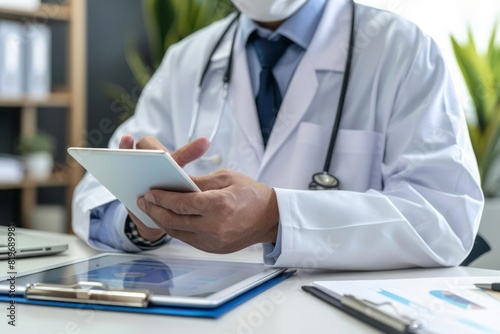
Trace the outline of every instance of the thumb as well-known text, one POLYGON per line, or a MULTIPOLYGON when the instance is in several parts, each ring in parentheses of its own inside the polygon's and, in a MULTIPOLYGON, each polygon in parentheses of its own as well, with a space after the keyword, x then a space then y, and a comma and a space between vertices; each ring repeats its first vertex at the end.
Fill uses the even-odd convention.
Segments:
POLYGON ((133 135, 127 134, 123 136, 122 137, 119 144, 119 148, 122 149, 133 149, 134 141, 133 135))

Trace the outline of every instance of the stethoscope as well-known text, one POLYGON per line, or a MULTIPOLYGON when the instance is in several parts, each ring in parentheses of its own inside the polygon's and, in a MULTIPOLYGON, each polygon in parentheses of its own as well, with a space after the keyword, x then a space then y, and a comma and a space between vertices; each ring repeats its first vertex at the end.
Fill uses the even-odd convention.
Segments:
MULTIPOLYGON (((329 190, 338 189, 340 183, 336 177, 329 173, 330 165, 342 115, 349 81, 355 40, 355 34, 354 30, 355 24, 355 4, 352 0, 352 12, 350 32, 350 39, 344 75, 337 111, 333 126, 328 149, 324 164, 323 171, 314 174, 309 185, 309 190, 329 190)), ((214 140, 220 126, 226 105, 231 77, 231 72, 234 53, 234 49, 239 23, 239 18, 240 14, 238 13, 225 29, 213 48, 208 58, 198 85, 198 91, 193 114, 188 134, 188 142, 192 141, 194 137, 194 133, 198 122, 200 109, 200 101, 203 84, 211 63, 211 59, 228 33, 231 28, 236 24, 231 44, 231 49, 227 66, 223 76, 223 83, 221 96, 221 100, 216 120, 209 138, 210 143, 214 140)), ((207 157, 202 157, 201 160, 205 161, 209 161, 215 164, 220 164, 223 158, 218 154, 207 157)))

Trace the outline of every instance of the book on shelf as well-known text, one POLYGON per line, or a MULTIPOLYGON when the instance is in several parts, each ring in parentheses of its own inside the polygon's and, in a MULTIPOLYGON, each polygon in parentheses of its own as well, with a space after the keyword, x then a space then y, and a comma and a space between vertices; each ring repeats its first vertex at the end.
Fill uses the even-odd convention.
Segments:
POLYGON ((24 28, 23 24, 17 22, 2 20, 4 21, 0 21, 0 73, 3 73, 0 76, 0 97, 5 98, 20 98, 23 93, 23 48, 23 32, 24 28))
POLYGON ((6 155, 0 155, 0 183, 8 184, 19 183, 24 179, 24 167, 23 163, 21 159, 17 157, 6 155))
POLYGON ((26 37, 24 47, 24 75, 24 92, 27 97, 34 98, 45 98, 49 96, 51 91, 51 70, 50 66, 51 52, 51 31, 49 27, 43 24, 30 24, 25 26, 26 37))
POLYGON ((25 97, 35 99, 43 99, 49 97, 51 90, 51 28, 43 24, 35 24, 31 23, 25 24, 18 22, 6 20, 0 20, 0 74, 0 98, 13 99, 19 99, 25 97))
POLYGON ((41 4, 41 0, 0 0, 0 9, 4 8, 9 9, 21 10, 25 10, 29 11, 37 9, 40 5, 41 4))

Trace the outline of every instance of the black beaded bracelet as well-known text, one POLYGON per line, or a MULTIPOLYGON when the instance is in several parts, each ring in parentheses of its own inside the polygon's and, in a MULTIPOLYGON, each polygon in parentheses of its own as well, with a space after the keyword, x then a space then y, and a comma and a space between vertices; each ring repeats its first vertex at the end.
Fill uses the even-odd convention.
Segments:
POLYGON ((127 237, 135 245, 140 248, 144 250, 148 250, 157 248, 159 246, 164 243, 165 236, 156 241, 152 242, 145 239, 141 237, 134 222, 128 217, 127 221, 126 221, 124 230, 127 237))

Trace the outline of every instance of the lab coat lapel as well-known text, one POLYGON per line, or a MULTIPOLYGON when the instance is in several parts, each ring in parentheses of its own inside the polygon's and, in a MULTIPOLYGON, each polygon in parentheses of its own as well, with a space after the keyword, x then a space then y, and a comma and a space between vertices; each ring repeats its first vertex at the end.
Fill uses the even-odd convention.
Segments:
POLYGON ((255 101, 252 90, 245 47, 241 43, 236 43, 235 50, 233 68, 233 79, 235 83, 230 88, 230 93, 229 104, 240 130, 244 135, 247 141, 254 150, 261 161, 263 154, 263 141, 261 133, 255 101))
POLYGON ((303 118, 317 91, 318 87, 318 82, 315 68, 311 62, 309 57, 306 52, 296 71, 284 97, 279 113, 272 130, 271 135, 266 148, 261 166, 261 172, 273 157, 277 150, 281 147, 303 118))
MULTIPOLYGON (((246 50, 242 41, 239 33, 235 42, 233 54, 233 63, 231 73, 232 73, 226 110, 224 112, 226 116, 229 115, 234 118, 236 127, 233 131, 241 133, 246 141, 254 151, 255 155, 259 158, 259 164, 262 159, 264 149, 257 112, 248 70, 248 64, 246 54, 246 50)), ((233 32, 230 32, 211 58, 212 64, 209 71, 225 71, 230 54, 233 32)))
MULTIPOLYGON (((327 71, 344 72, 350 35, 351 7, 349 0, 334 0, 329 1, 315 35, 309 47, 298 66, 286 93, 280 110, 263 157, 260 172, 261 174, 268 163, 276 156, 276 152, 282 147, 303 120, 315 96, 320 88, 317 75, 317 71, 327 71)), ((332 106, 325 106, 325 110, 331 111, 332 106)))

